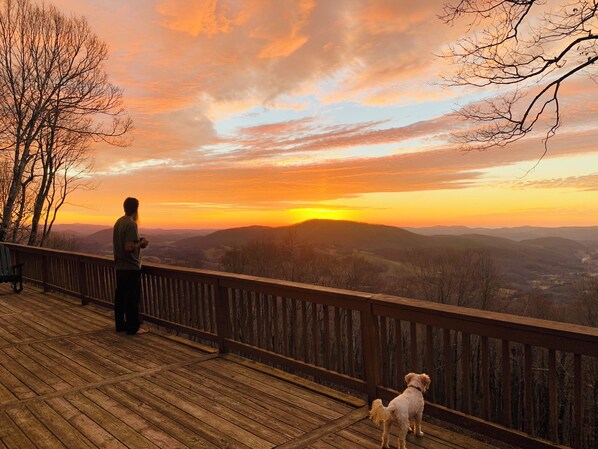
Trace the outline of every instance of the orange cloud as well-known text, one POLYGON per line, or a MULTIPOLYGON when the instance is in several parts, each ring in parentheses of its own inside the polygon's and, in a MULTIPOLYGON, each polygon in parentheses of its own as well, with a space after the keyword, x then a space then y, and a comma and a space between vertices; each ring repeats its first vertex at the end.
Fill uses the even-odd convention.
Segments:
POLYGON ((229 5, 217 0, 197 0, 193 1, 183 0, 168 0, 156 5, 156 9, 159 14, 164 17, 164 25, 168 28, 178 32, 186 33, 192 36, 204 35, 211 36, 229 32, 234 22, 229 5))

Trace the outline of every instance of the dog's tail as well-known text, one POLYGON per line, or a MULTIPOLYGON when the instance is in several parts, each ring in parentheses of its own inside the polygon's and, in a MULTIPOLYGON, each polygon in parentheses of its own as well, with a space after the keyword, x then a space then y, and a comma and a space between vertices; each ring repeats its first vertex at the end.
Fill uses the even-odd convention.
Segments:
POLYGON ((390 417, 390 413, 388 412, 387 407, 384 407, 380 398, 373 401, 369 416, 372 421, 378 426, 385 421, 390 417))

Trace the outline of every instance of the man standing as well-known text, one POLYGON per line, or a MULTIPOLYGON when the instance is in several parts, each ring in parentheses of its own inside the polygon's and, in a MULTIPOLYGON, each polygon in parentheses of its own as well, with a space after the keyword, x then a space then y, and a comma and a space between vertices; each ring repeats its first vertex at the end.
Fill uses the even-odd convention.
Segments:
POLYGON ((141 293, 141 267, 140 248, 146 248, 149 242, 144 238, 139 238, 137 222, 138 216, 139 201, 135 198, 127 197, 123 203, 125 215, 118 219, 113 228, 113 246, 116 275, 116 287, 114 308, 116 332, 125 331, 130 335, 147 333, 148 329, 140 328, 139 305, 141 293))

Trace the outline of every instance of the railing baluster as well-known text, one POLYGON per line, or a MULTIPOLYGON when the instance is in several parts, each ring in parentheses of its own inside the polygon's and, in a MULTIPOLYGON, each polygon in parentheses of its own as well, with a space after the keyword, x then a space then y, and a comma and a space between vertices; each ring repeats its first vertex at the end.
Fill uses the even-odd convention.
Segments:
POLYGON ((261 324, 262 324, 260 303, 259 298, 251 294, 241 304, 243 318, 245 322, 245 336, 247 343, 254 344, 252 345, 260 347, 260 340, 261 324))
POLYGON ((527 344, 524 347, 524 392, 525 396, 524 401, 524 431, 532 436, 534 432, 533 419, 533 389, 532 366, 532 352, 531 345, 527 344))
POLYGON ((451 330, 444 327, 443 332, 443 340, 444 364, 443 368, 444 374, 444 382, 445 406, 451 407, 453 403, 452 398, 452 392, 451 388, 452 384, 452 363, 451 330))
POLYGON ((78 281, 80 297, 82 305, 88 305, 87 292, 87 279, 85 271, 86 266, 82 258, 79 258, 77 265, 78 281))
POLYGON ((395 347, 396 373, 398 382, 402 382, 405 375, 404 366, 404 357, 402 333, 402 324, 401 320, 394 319, 395 331, 395 347))
POLYGON ((324 365, 327 369, 331 369, 331 347, 330 342, 331 336, 330 332, 329 309, 328 305, 324 305, 323 308, 324 332, 323 340, 324 344, 324 359, 325 365, 324 365))
POLYGON ((321 348, 319 332, 318 311, 318 307, 317 303, 311 303, 312 313, 312 326, 313 340, 314 362, 318 366, 320 363, 320 346, 321 348))
POLYGON ((208 328, 203 320, 200 321, 200 318, 205 318, 198 316, 201 314, 199 312, 201 303, 203 303, 203 299, 201 294, 202 290, 202 285, 196 282, 192 281, 190 283, 190 291, 189 320, 188 325, 197 328, 208 331, 208 328))
POLYGON ((551 440, 556 442, 558 437, 557 432, 558 413, 557 404, 557 393, 556 370, 556 353, 554 349, 549 349, 548 369, 549 379, 549 436, 551 440))
POLYGON ((43 291, 46 292, 48 291, 48 270, 49 272, 48 265, 48 260, 47 262, 48 256, 44 255, 42 255, 42 279, 43 291))
POLYGON ((289 336, 288 331, 289 333, 288 318, 288 299, 285 297, 281 297, 282 326, 283 334, 283 355, 290 357, 289 350, 289 336))
POLYGON ((341 336, 341 311, 338 307, 334 307, 334 316, 335 332, 336 354, 336 363, 335 368, 338 372, 342 372, 342 348, 343 348, 341 336))
POLYGON ((471 397, 470 364, 471 347, 470 342, 470 333, 462 333, 462 373, 463 377, 462 381, 463 389, 462 393, 463 401, 463 412, 467 414, 471 414, 471 397))
POLYGON ((279 308, 279 299, 277 295, 272 295, 272 321, 274 329, 273 336, 273 352, 280 352, 280 343, 279 308))
POLYGON ((417 324, 414 322, 410 322, 410 347, 411 365, 410 370, 413 372, 418 372, 418 360, 417 356, 419 352, 417 341, 417 324))
POLYGON ((353 315, 353 311, 350 309, 346 309, 347 316, 347 320, 346 324, 347 328, 347 337, 348 347, 347 345, 348 369, 347 373, 351 376, 355 377, 356 373, 356 365, 354 345, 353 315))
POLYGON ((217 325, 217 333, 219 349, 221 353, 227 352, 226 340, 230 334, 229 325, 230 321, 229 291, 226 287, 222 286, 217 282, 214 289, 216 317, 217 325))
POLYGON ((256 307, 256 313, 259 318, 258 323, 256 327, 256 333, 258 338, 256 346, 266 350, 267 346, 266 335, 267 326, 266 307, 264 295, 260 293, 256 292, 248 292, 248 300, 250 296, 255 301, 256 307))
POLYGON ((302 343, 303 361, 308 362, 308 329, 307 310, 307 306, 306 301, 301 301, 301 310, 302 332, 302 343))
POLYGON ((583 445, 583 384, 582 361, 582 356, 579 354, 574 354, 574 408, 573 431, 573 447, 576 449, 581 449, 583 445))
POLYGON ((502 340, 502 383, 503 405, 503 422, 505 426, 510 427, 512 422, 511 411, 511 372, 510 349, 509 341, 505 340, 502 340))
POLYGON ((381 364, 381 381, 384 386, 389 386, 389 361, 385 354, 389 354, 388 343, 387 323, 385 317, 375 317, 374 319, 379 321, 379 343, 381 358, 380 362, 381 364))
POLYGON ((273 324, 271 316, 270 303, 270 298, 268 294, 263 294, 263 300, 265 311, 265 316, 266 338, 266 343, 265 347, 268 351, 273 349, 272 338, 272 324, 273 324))
POLYGON ((151 280, 151 286, 153 301, 154 316, 159 317, 157 318, 162 318, 161 309, 163 305, 162 302, 162 297, 160 293, 160 284, 159 277, 155 275, 152 275, 151 280))
MULTIPOLYGON (((426 369, 428 374, 433 378, 435 378, 434 355, 434 342, 433 327, 427 324, 426 329, 426 369)), ((429 395, 430 400, 434 402, 435 400, 435 383, 433 383, 430 388, 429 395)))
POLYGON ((291 329, 293 340, 293 346, 292 357, 299 359, 299 340, 298 321, 297 304, 297 300, 293 299, 290 299, 289 302, 291 306, 291 329))
POLYGON ((481 340, 481 358, 482 380, 483 402, 483 409, 482 414, 484 419, 490 420, 490 383, 489 354, 489 346, 488 337, 483 336, 481 340))

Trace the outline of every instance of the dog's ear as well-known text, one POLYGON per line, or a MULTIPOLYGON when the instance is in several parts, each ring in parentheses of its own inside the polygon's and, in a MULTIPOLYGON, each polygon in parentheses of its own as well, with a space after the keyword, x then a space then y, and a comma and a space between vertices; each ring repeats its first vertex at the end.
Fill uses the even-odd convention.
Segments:
POLYGON ((411 379, 413 379, 417 374, 411 372, 407 374, 404 379, 406 380, 404 381, 408 384, 410 383, 411 379))
POLYGON ((426 374, 425 373, 420 375, 420 379, 424 391, 427 391, 431 382, 431 381, 430 377, 426 374))

